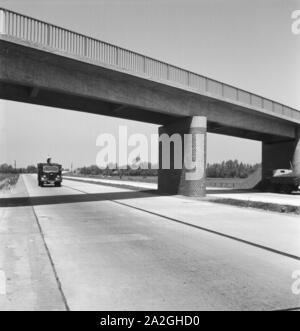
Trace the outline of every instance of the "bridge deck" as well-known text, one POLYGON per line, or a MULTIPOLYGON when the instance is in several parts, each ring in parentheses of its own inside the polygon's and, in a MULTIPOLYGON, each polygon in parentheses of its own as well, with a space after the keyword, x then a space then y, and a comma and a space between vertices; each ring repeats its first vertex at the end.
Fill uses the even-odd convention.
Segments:
POLYGON ((215 80, 183 69, 172 65, 125 49, 51 24, 5 9, 0 9, 0 39, 57 54, 125 73, 179 88, 208 97, 212 99, 219 100, 271 116, 279 118, 295 123, 300 124, 300 111, 263 97, 215 80))

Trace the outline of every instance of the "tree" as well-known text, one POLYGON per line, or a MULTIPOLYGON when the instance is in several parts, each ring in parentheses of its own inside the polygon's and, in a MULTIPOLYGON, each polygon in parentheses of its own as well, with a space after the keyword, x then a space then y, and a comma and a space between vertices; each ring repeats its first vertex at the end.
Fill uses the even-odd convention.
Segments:
POLYGON ((37 173, 37 167, 33 165, 29 165, 28 167, 27 165, 26 172, 27 173, 37 173))
POLYGON ((259 165, 258 164, 252 165, 242 163, 244 162, 240 162, 237 160, 228 160, 228 161, 220 163, 208 164, 207 167, 207 177, 214 178, 246 178, 251 174, 256 171, 259 165))

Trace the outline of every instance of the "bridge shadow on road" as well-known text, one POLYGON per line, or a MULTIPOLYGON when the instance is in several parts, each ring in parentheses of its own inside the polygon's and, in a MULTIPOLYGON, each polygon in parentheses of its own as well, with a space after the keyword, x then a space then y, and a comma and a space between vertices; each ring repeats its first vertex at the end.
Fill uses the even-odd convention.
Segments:
POLYGON ((17 207, 34 206, 43 205, 62 204, 75 203, 86 202, 105 201, 114 200, 135 199, 140 198, 153 197, 153 195, 157 195, 157 191, 153 190, 149 190, 147 191, 136 191, 124 192, 102 193, 86 194, 64 195, 43 196, 31 197, 23 197, 1 198, 0 201, 0 207, 17 207))
MULTIPOLYGON (((40 205, 63 204, 72 203, 101 201, 116 200, 134 199, 150 197, 157 196, 169 196, 169 194, 163 194, 156 190, 143 190, 139 191, 116 192, 106 193, 77 194, 67 195, 53 195, 30 197, 12 197, 0 198, 0 207, 16 207, 35 206, 40 205)), ((212 189, 207 191, 208 194, 217 193, 240 193, 242 190, 216 190, 212 189)), ((106 185, 109 186, 116 186, 114 185, 106 185)))
MULTIPOLYGON (((156 196, 171 196, 168 194, 164 194, 160 193, 156 190, 144 190, 140 191, 115 192, 107 193, 100 193, 64 195, 56 195, 29 197, 14 197, 0 198, 0 207, 15 207, 36 206, 41 205, 64 204, 73 203, 102 201, 134 199, 151 197, 156 196)), ((213 194, 223 194, 246 193, 253 193, 258 192, 253 190, 232 190, 208 189, 207 192, 208 195, 213 194)), ((200 199, 206 200, 205 198, 200 199)))

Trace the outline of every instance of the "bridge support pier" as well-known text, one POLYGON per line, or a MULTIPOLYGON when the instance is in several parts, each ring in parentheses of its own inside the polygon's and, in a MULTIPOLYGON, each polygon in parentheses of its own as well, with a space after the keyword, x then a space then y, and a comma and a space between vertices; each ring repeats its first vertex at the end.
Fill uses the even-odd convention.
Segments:
POLYGON ((160 127, 159 132, 159 160, 158 183, 158 189, 160 193, 175 194, 202 197, 206 195, 206 147, 207 141, 206 137, 207 129, 207 121, 206 117, 198 116, 194 116, 160 127))
POLYGON ((294 152, 293 161, 293 167, 295 172, 299 177, 300 175, 300 127, 297 127, 296 132, 295 148, 294 152))
POLYGON ((274 169, 290 169, 292 164, 294 170, 296 174, 300 175, 300 128, 296 128, 296 139, 292 141, 275 143, 271 143, 263 142, 262 155, 262 178, 265 179, 271 177, 274 169))

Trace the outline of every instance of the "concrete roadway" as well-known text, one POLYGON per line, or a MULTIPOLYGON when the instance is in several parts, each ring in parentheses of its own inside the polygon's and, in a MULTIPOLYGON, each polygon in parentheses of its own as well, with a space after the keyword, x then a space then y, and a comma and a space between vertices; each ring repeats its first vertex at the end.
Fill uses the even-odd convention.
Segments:
POLYGON ((47 310, 96 310, 265 310, 292 309, 300 307, 300 296, 292 293, 292 273, 300 268, 300 225, 299 216, 286 215, 192 200, 180 197, 156 196, 146 193, 100 185, 65 180, 61 188, 48 187, 38 188, 35 176, 23 174, 14 193, 0 196, 0 274, 5 275, 6 283, 0 296, 0 310, 14 309, 47 310))
MULTIPOLYGON (((229 188, 225 188, 207 187, 207 197, 239 200, 246 201, 255 201, 261 203, 267 203, 285 205, 295 206, 300 207, 300 192, 295 192, 292 194, 284 194, 261 192, 250 190, 233 190, 229 188)), ((116 185, 120 187, 126 187, 139 190, 143 189, 146 190, 157 190, 157 183, 153 183, 139 182, 129 181, 110 179, 104 179, 81 177, 76 177, 76 179, 84 182, 109 184, 116 185)), ((70 179, 73 177, 67 176, 64 177, 70 179)))

